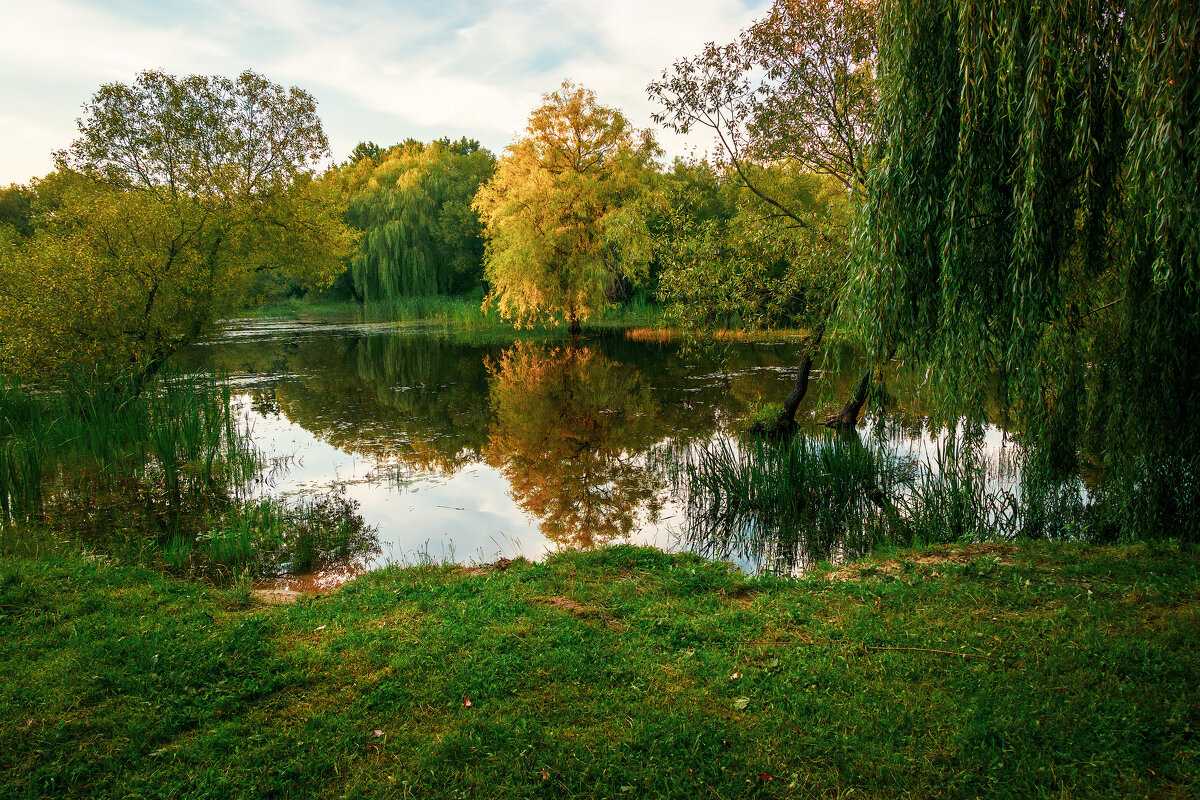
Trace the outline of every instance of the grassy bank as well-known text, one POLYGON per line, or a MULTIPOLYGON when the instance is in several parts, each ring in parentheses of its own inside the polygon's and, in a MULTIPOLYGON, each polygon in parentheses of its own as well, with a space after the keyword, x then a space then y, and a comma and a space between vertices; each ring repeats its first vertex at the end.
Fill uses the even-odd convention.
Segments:
POLYGON ((1170 548, 1037 545, 907 551, 802 581, 750 577, 693 557, 622 547, 476 569, 437 567, 384 570, 353 582, 338 592, 285 607, 257 607, 242 588, 216 590, 135 567, 71 556, 0 560, 0 796, 9 797, 948 797, 1195 797, 1199 791, 1200 556, 1170 548))
MULTIPOLYGON (((482 329, 513 329, 512 323, 502 318, 494 308, 485 313, 481 308, 482 294, 463 296, 437 296, 397 298, 393 300, 360 304, 352 300, 343 301, 292 299, 272 303, 243 311, 242 316, 261 318, 279 317, 315 321, 343 322, 348 321, 387 322, 440 325, 459 330, 482 329)), ((632 302, 612 306, 595 315, 583 324, 584 332, 647 328, 659 330, 669 322, 663 307, 638 299, 632 302)), ((566 323, 555 326, 538 325, 538 329, 546 327, 566 333, 566 323)))

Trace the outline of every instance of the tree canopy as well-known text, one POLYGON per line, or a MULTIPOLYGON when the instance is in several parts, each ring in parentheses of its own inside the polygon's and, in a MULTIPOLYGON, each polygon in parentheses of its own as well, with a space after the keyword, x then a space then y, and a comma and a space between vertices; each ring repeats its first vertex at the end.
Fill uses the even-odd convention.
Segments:
POLYGON ((692 328, 701 329, 719 324, 762 327, 785 326, 814 328, 824 321, 844 275, 846 236, 846 194, 839 182, 825 176, 802 172, 792 163, 767 167, 745 164, 755 183, 811 219, 814 228, 799 228, 771 210, 736 177, 720 173, 708 162, 677 161, 639 202, 627 209, 628 227, 640 234, 633 240, 648 246, 659 297, 671 305, 676 317, 692 328))
POLYGON ((565 81, 559 90, 544 95, 543 104, 531 113, 524 136, 507 149, 492 180, 480 190, 475 202, 486 228, 485 276, 490 285, 489 298, 503 315, 523 323, 561 313, 576 331, 580 322, 606 303, 606 292, 620 276, 635 278, 645 270, 645 263, 622 257, 615 228, 621 218, 616 212, 642 192, 654 173, 653 159, 660 151, 648 131, 636 131, 620 111, 599 104, 593 92, 565 81))
POLYGON ((358 253, 349 267, 355 294, 360 300, 375 301, 399 297, 465 292, 480 283, 484 242, 478 214, 471 205, 478 188, 494 174, 496 158, 476 141, 464 139, 454 142, 444 139, 425 144, 411 140, 383 151, 371 143, 357 145, 351 161, 330 177, 348 197, 347 221, 364 234, 358 253))
POLYGON ((250 71, 235 79, 143 72, 132 85, 106 84, 93 96, 78 124, 80 136, 68 149, 57 154, 59 174, 44 184, 53 188, 55 209, 37 219, 32 236, 5 244, 0 259, 0 356, 7 371, 40 378, 84 365, 147 374, 157 371, 174 351, 198 337, 210 324, 242 303, 257 273, 274 271, 314 285, 329 281, 340 269, 353 237, 341 222, 338 202, 311 179, 313 169, 329 152, 312 97, 298 88, 287 90, 250 71))
POLYGON ((877 16, 875 0, 776 0, 769 14, 742 33, 737 41, 724 45, 709 43, 698 56, 679 60, 648 86, 648 94, 664 108, 654 119, 674 132, 686 133, 698 127, 711 129, 718 145, 714 153, 718 165, 732 172, 764 201, 797 225, 808 226, 812 221, 802 208, 793 208, 758 184, 750 166, 789 162, 799 170, 833 177, 849 191, 865 179, 875 111, 874 63, 877 16))
POLYGON ((882 4, 879 66, 881 139, 877 169, 869 180, 869 202, 858 237, 859 265, 853 307, 878 359, 900 357, 923 363, 961 410, 972 407, 987 389, 995 389, 1052 468, 1074 469, 1079 454, 1092 454, 1102 500, 1110 491, 1124 521, 1157 535, 1196 530, 1194 514, 1200 505, 1200 375, 1195 354, 1200 328, 1200 16, 1188 4, 1110 0, 1060 3, 890 0, 882 4))

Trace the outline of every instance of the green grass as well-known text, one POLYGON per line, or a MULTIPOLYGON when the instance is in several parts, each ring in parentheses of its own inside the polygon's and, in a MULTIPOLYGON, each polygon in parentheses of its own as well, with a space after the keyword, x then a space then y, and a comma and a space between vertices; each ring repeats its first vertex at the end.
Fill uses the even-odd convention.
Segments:
MULTIPOLYGON (((470 295, 450 296, 405 297, 360 304, 352 300, 340 301, 292 299, 272 303, 246 310, 242 314, 256 318, 277 317, 340 321, 395 322, 405 324, 426 324, 439 325, 451 330, 494 329, 513 331, 512 323, 502 318, 494 308, 485 313, 481 308, 482 294, 478 292, 470 295)), ((607 308, 582 324, 585 332, 599 332, 637 327, 662 326, 667 322, 663 308, 639 296, 632 301, 607 308)), ((567 326, 564 322, 558 325, 536 325, 535 329, 560 330, 565 335, 567 326)))
POLYGON ((1169 548, 1029 544, 896 552, 838 574, 853 580, 756 578, 692 557, 622 546, 476 570, 436 566, 385 570, 357 580, 333 594, 286 607, 255 607, 244 585, 222 591, 132 566, 70 556, 0 561, 0 797, 31 797, 682 797, 1196 797, 1200 746, 1200 555, 1169 548))

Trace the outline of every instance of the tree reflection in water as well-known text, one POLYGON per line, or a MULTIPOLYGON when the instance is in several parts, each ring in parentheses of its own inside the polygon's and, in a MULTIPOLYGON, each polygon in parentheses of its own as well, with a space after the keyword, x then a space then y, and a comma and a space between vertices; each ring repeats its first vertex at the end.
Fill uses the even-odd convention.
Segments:
POLYGON ((489 464, 500 470, 510 483, 512 497, 522 509, 540 520, 542 533, 558 544, 585 547, 600 545, 630 534, 646 519, 653 520, 661 510, 663 484, 647 467, 643 455, 662 434, 658 404, 638 369, 613 361, 590 347, 541 345, 521 342, 488 361, 491 407, 495 418, 484 454, 489 464))

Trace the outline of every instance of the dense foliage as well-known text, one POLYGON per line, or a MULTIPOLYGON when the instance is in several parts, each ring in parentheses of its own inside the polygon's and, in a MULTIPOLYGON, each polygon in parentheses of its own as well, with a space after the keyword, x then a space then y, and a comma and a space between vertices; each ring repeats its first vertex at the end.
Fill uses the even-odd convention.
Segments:
POLYGON ((931 3, 891 0, 882 5, 880 61, 880 162, 870 181, 870 201, 859 236, 860 266, 854 308, 878 358, 910 358, 928 365, 955 409, 968 409, 995 390, 1052 468, 1074 470, 1081 452, 1097 468, 1100 490, 1128 531, 1147 535, 1196 537, 1200 494, 1200 378, 1195 349, 1200 330, 1200 16, 1185 3, 1112 0, 1045 5, 948 0, 931 3))
POLYGON ((354 150, 352 161, 327 177, 348 196, 347 222, 365 233, 359 251, 351 262, 350 275, 355 297, 368 302, 402 297, 461 293, 476 287, 481 281, 483 241, 479 217, 470 205, 480 185, 489 180, 495 169, 495 157, 476 141, 464 139, 454 142, 444 139, 425 144, 411 140, 384 151, 372 143, 362 143, 354 150))
POLYGON ((311 96, 299 89, 286 90, 249 71, 234 79, 144 72, 133 85, 105 84, 93 97, 79 123, 80 138, 57 156, 60 173, 32 188, 52 188, 42 211, 29 222, 28 236, 19 236, 15 226, 0 226, 0 363, 8 372, 31 377, 48 377, 83 366, 145 375, 159 370, 173 351, 194 340, 214 321, 238 308, 261 273, 286 274, 307 284, 325 284, 339 271, 352 240, 335 199, 311 180, 312 168, 329 151, 311 96))
POLYGON ((697 56, 681 59, 648 86, 648 93, 663 106, 656 120, 675 133, 708 128, 715 139, 714 165, 693 165, 691 179, 678 166, 661 202, 654 239, 663 267, 660 292, 691 322, 703 327, 732 320, 745 324, 789 324, 815 331, 814 343, 819 342, 846 282, 848 267, 848 205, 865 179, 873 137, 876 4, 857 0, 778 0, 766 16, 727 45, 710 44, 697 56), (724 215, 711 213, 713 191, 723 195, 724 215))
POLYGON ((677 160, 640 202, 629 207, 630 229, 638 231, 637 241, 648 249, 658 296, 668 303, 675 317, 694 329, 718 326, 785 326, 814 328, 823 323, 844 279, 847 228, 846 193, 836 180, 802 171, 791 163, 766 167, 743 165, 756 184, 807 216, 812 226, 795 226, 788 218, 771 212, 771 207, 733 175, 721 174, 707 161, 691 163, 677 160))

